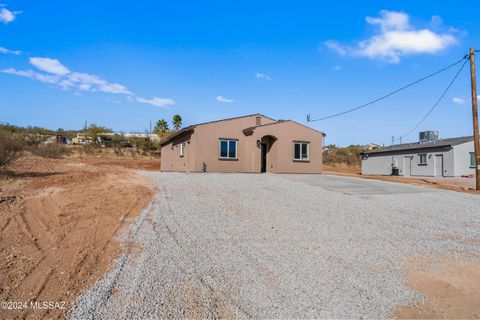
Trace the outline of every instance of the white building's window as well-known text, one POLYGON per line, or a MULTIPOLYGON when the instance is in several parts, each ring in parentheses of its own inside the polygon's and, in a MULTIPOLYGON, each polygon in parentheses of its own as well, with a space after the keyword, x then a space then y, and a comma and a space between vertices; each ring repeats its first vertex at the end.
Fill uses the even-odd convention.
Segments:
POLYGON ((293 160, 298 161, 308 161, 309 159, 309 143, 307 142, 294 142, 293 145, 294 149, 293 156, 293 160))
POLYGON ((470 168, 475 168, 475 154, 474 152, 470 152, 469 154, 470 158, 469 157, 470 162, 469 160, 470 164, 470 168))
POLYGON ((427 165, 427 154, 419 154, 419 165, 427 165))
POLYGON ((222 159, 237 159, 237 140, 227 139, 220 139, 219 142, 219 158, 222 159))
POLYGON ((181 143, 180 146, 179 153, 180 151, 180 157, 183 157, 184 155, 185 147, 185 143, 181 143))

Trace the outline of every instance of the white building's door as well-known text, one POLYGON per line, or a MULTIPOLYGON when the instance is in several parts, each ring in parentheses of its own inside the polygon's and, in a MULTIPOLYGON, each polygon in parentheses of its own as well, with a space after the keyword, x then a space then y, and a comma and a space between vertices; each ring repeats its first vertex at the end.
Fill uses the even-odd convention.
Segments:
POLYGON ((411 176, 411 157, 409 156, 405 156, 403 160, 403 175, 406 176, 411 176))
POLYGON ((435 176, 438 177, 442 177, 443 175, 443 155, 435 155, 435 176))

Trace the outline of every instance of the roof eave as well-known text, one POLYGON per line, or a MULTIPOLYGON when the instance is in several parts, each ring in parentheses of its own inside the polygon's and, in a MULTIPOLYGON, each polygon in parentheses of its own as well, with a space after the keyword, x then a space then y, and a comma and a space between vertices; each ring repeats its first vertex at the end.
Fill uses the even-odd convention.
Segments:
POLYGON ((194 126, 188 126, 190 127, 186 127, 175 133, 166 138, 165 140, 161 141, 160 142, 160 146, 162 147, 167 144, 176 137, 184 133, 186 133, 192 131, 196 127, 194 126))

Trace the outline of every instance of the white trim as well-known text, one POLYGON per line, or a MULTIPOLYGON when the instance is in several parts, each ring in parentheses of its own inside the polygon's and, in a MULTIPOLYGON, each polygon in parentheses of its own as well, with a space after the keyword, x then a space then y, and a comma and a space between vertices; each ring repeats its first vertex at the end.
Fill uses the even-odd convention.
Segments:
POLYGON ((234 139, 219 139, 219 159, 238 159, 238 140, 234 139), (228 142, 227 143, 227 156, 225 157, 221 156, 221 145, 222 141, 228 142), (233 142, 231 141, 235 142, 235 157, 231 157, 229 156, 230 152, 230 142, 233 142))
POLYGON ((471 168, 475 169, 476 166, 475 165, 476 160, 475 157, 475 152, 469 152, 469 168, 471 168))
POLYGON ((184 142, 180 144, 179 153, 180 157, 183 157, 185 152, 185 144, 184 142))
POLYGON ((419 165, 425 165, 429 164, 427 162, 427 154, 425 153, 421 154, 419 154, 419 165), (426 157, 425 158, 425 160, 426 161, 422 162, 422 156, 426 157))
POLYGON ((310 146, 309 148, 310 143, 308 142, 297 141, 293 141, 293 160, 296 161, 309 161, 310 159, 309 154, 310 156, 310 146), (296 144, 300 145, 300 156, 299 158, 295 158, 295 146, 296 144), (306 158, 303 158, 302 155, 302 145, 307 145, 307 151, 306 158))

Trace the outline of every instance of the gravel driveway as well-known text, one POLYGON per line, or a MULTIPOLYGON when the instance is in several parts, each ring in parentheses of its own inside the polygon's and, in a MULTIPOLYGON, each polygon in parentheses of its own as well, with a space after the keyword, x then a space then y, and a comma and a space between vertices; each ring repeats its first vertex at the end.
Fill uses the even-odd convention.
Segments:
POLYGON ((134 223, 125 238, 126 243, 139 244, 143 250, 129 250, 117 260, 112 271, 83 295, 76 304, 70 315, 74 319, 96 318, 113 319, 182 317, 323 318, 385 318, 394 306, 423 298, 420 294, 406 287, 399 271, 406 258, 417 253, 429 256, 437 256, 456 249, 464 250, 480 258, 480 248, 461 239, 480 239, 480 196, 356 178, 320 175, 198 174, 146 173, 159 189, 155 199, 134 223))

